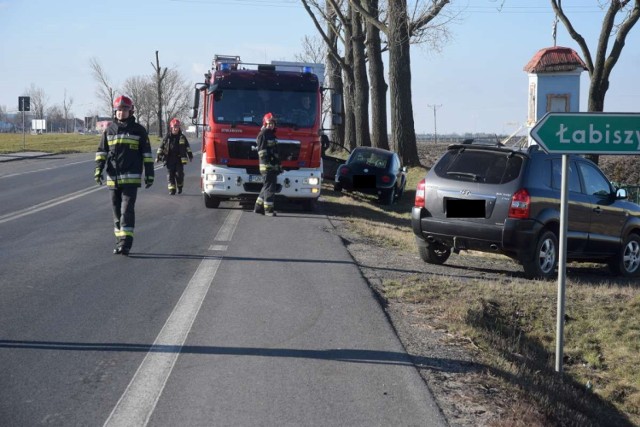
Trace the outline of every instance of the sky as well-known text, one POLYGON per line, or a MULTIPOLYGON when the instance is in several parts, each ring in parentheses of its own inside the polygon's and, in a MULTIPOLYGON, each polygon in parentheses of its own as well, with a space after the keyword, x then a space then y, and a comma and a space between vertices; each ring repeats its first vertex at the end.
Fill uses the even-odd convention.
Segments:
MULTIPOLYGON (((33 85, 44 90, 49 105, 62 104, 65 96, 73 99, 72 111, 78 118, 98 110, 97 83, 91 75, 90 60, 96 57, 114 86, 121 85, 128 77, 154 74, 155 50, 159 51, 161 67, 176 68, 187 81, 198 83, 209 68, 214 54, 239 55, 244 62, 261 63, 277 60, 295 61, 294 55, 303 53, 302 38, 317 35, 314 25, 299 0, 132 0, 120 3, 71 0, 0 0, 0 103, 9 113, 18 110, 18 99, 33 85)), ((450 38, 437 52, 425 46, 412 46, 412 93, 416 133, 434 133, 434 126, 439 134, 477 132, 507 134, 514 132, 526 121, 528 76, 523 68, 539 49, 553 46, 552 27, 554 17, 548 0, 507 0, 501 9, 502 0, 452 0, 447 10, 457 16, 449 25, 450 38)), ((605 112, 640 112, 640 23, 629 34, 620 59, 613 70, 605 102, 605 112)), ((578 32, 582 34, 594 55, 604 12, 597 7, 599 0, 564 0, 562 4, 578 32)), ((572 48, 582 56, 582 51, 559 22, 557 32, 557 45, 572 48)), ((586 111, 589 80, 586 70, 581 77, 580 111, 586 111)))

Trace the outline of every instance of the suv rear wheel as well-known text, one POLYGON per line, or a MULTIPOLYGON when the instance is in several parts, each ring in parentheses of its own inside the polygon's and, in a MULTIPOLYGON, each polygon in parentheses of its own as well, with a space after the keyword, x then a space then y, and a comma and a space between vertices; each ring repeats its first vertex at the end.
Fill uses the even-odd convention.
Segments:
POLYGON ((534 279, 538 278, 547 280, 553 278, 558 258, 558 240, 555 234, 551 231, 547 230, 542 233, 539 237, 536 244, 534 255, 532 259, 521 261, 527 278, 534 279))
POLYGON ((451 253, 451 249, 443 245, 436 244, 432 244, 428 246, 424 245, 418 245, 419 254, 422 260, 428 263, 433 264, 443 264, 449 257, 451 253))
POLYGON ((619 254, 609 262, 609 268, 614 274, 626 277, 637 277, 640 273, 640 236, 636 234, 630 234, 625 240, 619 254))

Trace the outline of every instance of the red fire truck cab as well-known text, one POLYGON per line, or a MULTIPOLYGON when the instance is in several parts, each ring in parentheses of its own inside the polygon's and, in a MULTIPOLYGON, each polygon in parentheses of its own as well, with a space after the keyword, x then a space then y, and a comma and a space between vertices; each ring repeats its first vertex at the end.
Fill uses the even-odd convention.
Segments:
MULTIPOLYGON (((259 172, 256 138, 261 128, 263 115, 270 111, 277 119, 278 150, 284 172, 278 176, 277 196, 301 202, 306 210, 313 210, 320 194, 322 179, 321 139, 325 139, 322 127, 323 76, 324 66, 320 64, 281 62, 269 64, 256 64, 242 63, 239 56, 215 55, 211 72, 205 73, 205 82, 196 84, 192 122, 202 129, 201 187, 205 206, 209 208, 217 208, 222 200, 256 198, 262 186, 262 177, 259 172)), ((332 97, 332 123, 338 124, 337 120, 341 120, 341 97, 332 97)))

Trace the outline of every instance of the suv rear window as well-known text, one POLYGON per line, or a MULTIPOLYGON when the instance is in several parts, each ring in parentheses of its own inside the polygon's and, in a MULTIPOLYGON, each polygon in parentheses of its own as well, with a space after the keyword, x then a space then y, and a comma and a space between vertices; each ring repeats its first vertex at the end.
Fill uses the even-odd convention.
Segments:
POLYGON ((523 157, 509 152, 488 151, 480 150, 459 149, 457 150, 449 150, 436 165, 434 171, 440 177, 463 181, 470 181, 481 182, 489 184, 502 184, 512 181, 518 177, 523 163, 523 157))

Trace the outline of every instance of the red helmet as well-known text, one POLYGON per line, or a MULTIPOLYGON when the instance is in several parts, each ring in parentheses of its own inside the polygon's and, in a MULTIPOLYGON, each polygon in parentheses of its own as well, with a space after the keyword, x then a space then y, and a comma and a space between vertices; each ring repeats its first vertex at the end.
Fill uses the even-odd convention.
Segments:
POLYGON ((181 126, 181 122, 176 118, 174 118, 170 121, 169 126, 172 127, 179 127, 181 126))
POLYGON ((273 122, 275 126, 276 122, 276 119, 274 115, 271 113, 269 112, 265 114, 263 118, 263 126, 266 126, 267 123, 273 122))
POLYGON ((127 107, 129 108, 130 112, 133 112, 134 108, 133 101, 128 97, 123 95, 118 97, 114 100, 113 105, 114 110, 116 110, 120 108, 127 107))

